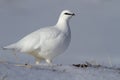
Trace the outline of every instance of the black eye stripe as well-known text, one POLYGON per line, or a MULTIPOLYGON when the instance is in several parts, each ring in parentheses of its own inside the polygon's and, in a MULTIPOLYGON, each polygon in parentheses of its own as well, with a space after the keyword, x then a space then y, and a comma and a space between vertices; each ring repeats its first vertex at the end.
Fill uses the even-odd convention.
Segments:
POLYGON ((71 15, 73 14, 67 13, 63 13, 66 15, 71 15))
POLYGON ((67 13, 63 13, 66 15, 72 15, 72 16, 76 14, 72 13, 74 14, 67 13))

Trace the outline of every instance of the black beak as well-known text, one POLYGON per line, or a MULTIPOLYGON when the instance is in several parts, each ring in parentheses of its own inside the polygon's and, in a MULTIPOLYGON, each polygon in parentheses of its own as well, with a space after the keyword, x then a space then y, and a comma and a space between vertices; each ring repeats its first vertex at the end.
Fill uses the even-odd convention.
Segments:
POLYGON ((72 15, 73 16, 75 16, 74 12, 72 15))

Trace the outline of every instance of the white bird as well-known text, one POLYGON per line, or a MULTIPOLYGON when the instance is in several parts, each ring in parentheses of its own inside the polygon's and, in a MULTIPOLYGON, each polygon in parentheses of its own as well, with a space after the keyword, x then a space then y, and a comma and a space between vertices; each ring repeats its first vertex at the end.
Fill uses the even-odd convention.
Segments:
POLYGON ((10 50, 17 51, 24 53, 27 53, 35 57, 36 64, 40 64, 38 63, 42 60, 45 60, 48 64, 52 64, 52 60, 57 56, 65 51, 68 47, 70 43, 71 39, 71 31, 69 25, 69 21, 71 18, 71 17, 75 15, 74 13, 68 10, 64 10, 60 15, 60 16, 56 25, 43 28, 40 29, 31 33, 23 38, 17 42, 7 46, 3 47, 3 49, 8 50, 6 49, 10 50))

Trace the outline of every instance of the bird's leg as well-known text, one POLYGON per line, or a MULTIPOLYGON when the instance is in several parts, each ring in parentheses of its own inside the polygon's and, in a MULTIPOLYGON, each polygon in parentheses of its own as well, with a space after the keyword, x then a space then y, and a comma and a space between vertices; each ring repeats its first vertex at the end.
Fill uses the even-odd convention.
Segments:
POLYGON ((46 62, 50 65, 52 65, 52 60, 48 59, 46 59, 46 62))
POLYGON ((41 62, 37 61, 35 63, 36 65, 40 65, 38 64, 41 62))
POLYGON ((40 61, 41 60, 36 58, 35 60, 35 64, 38 65, 39 65, 40 61))

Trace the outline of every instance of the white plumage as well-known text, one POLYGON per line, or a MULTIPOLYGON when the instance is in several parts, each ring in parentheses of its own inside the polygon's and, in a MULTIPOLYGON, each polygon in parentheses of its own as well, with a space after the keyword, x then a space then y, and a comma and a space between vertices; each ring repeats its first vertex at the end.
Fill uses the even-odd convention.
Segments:
POLYGON ((56 25, 55 26, 51 26, 43 28, 40 29, 34 32, 33 32, 26 36, 22 39, 15 43, 7 46, 5 47, 3 47, 3 49, 7 49, 14 50, 24 53, 27 53, 35 57, 36 63, 36 64, 40 64, 38 63, 42 60, 44 60, 48 63, 51 64, 52 61, 54 57, 55 57, 64 52, 68 47, 71 40, 71 31, 69 25, 69 21, 73 15, 75 15, 74 13, 68 10, 64 10, 60 15, 60 16, 56 25))

